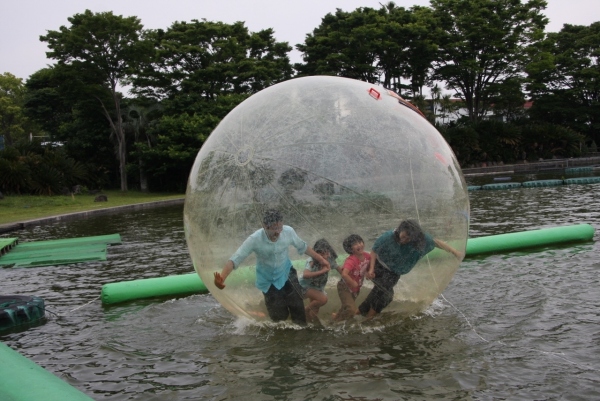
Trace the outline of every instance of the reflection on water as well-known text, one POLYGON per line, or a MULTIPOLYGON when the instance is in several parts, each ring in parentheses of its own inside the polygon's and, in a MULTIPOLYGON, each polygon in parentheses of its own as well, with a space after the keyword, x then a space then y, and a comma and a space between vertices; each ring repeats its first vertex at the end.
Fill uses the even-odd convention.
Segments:
MULTIPOLYGON (((170 207, 38 227, 8 234, 23 241, 120 233, 124 245, 109 247, 107 261, 72 265, 0 270, 0 293, 42 296, 52 314, 44 325, 0 335, 2 341, 93 398, 105 400, 284 400, 477 400, 510 399, 582 400, 599 399, 600 339, 598 332, 600 299, 596 242, 569 244, 547 248, 480 257, 464 261, 443 295, 422 315, 395 322, 387 321, 385 316, 369 325, 357 324, 325 329, 298 329, 273 325, 259 326, 233 317, 208 294, 172 299, 141 300, 115 306, 102 306, 98 298, 103 283, 187 273, 193 270, 184 240, 181 207, 170 207)), ((597 198, 600 184, 471 192, 471 237, 587 222, 598 228, 600 213, 597 198)))

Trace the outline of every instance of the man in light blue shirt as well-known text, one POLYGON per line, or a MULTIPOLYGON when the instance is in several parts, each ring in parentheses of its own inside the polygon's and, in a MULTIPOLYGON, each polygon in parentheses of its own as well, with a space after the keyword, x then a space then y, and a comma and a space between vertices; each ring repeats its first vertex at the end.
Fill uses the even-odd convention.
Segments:
POLYGON ((306 324, 306 317, 304 305, 296 270, 292 266, 289 256, 289 246, 294 246, 300 254, 305 254, 316 260, 323 266, 329 266, 328 261, 318 254, 300 238, 292 227, 283 225, 283 217, 279 211, 270 209, 266 211, 263 218, 263 227, 250 235, 226 263, 221 273, 214 272, 214 283, 220 289, 226 287, 224 283, 228 275, 235 269, 254 251, 257 260, 256 271, 256 287, 262 291, 270 318, 274 321, 286 320, 290 315, 294 323, 304 325, 306 324))

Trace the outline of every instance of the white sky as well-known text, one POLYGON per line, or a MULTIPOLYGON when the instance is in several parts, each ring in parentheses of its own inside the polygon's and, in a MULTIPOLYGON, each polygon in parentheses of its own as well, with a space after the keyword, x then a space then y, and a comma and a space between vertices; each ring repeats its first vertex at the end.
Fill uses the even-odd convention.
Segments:
MULTIPOLYGON (((251 32, 273 27, 276 40, 288 42, 292 46, 304 42, 306 34, 312 32, 321 22, 322 17, 338 8, 348 12, 360 7, 379 8, 389 0, 191 0, 170 0, 166 1, 142 0, 1 0, 0 11, 0 74, 8 72, 25 80, 34 72, 54 62, 45 58, 46 44, 39 41, 39 36, 46 34, 48 30, 58 30, 62 25, 71 26, 66 18, 89 9, 93 12, 111 11, 117 15, 138 17, 146 29, 168 28, 174 21, 188 21, 195 19, 231 23, 242 20, 251 32)), ((598 9, 600 0, 547 0, 548 4, 545 14, 550 20, 547 32, 559 31, 564 24, 588 25, 600 20, 598 9)), ((429 6, 429 0, 394 0, 396 5, 408 8, 414 5, 429 6)), ((301 62, 300 54, 294 50, 290 55, 292 62, 301 62)))

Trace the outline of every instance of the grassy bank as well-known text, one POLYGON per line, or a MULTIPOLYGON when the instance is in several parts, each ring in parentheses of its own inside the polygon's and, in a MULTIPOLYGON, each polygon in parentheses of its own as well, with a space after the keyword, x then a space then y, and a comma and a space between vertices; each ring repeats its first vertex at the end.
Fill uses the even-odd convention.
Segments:
POLYGON ((87 211, 134 204, 167 200, 180 199, 184 198, 184 194, 150 193, 145 193, 134 191, 122 192, 118 190, 110 190, 101 192, 107 196, 108 202, 94 202, 96 195, 83 194, 71 196, 31 196, 27 195, 21 196, 6 196, 0 200, 0 225, 10 223, 25 221, 40 218, 76 212, 87 211))

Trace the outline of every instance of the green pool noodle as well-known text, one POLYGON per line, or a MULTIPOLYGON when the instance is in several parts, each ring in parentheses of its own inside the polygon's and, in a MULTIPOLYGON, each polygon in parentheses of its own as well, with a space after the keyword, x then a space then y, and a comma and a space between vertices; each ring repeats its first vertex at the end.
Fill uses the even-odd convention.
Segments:
POLYGON ((0 341, 0 376, 2 379, 0 386, 0 400, 5 401, 30 401, 34 400, 53 401, 95 401, 82 392, 73 387, 53 374, 6 345, 0 341))
MULTIPOLYGON (((579 241, 588 241, 593 239, 595 229, 590 224, 579 224, 569 226, 546 228, 521 232, 495 235, 467 239, 466 256, 471 256, 489 253, 510 251, 527 248, 579 241)), ((209 293, 206 287, 196 272, 188 274, 105 284, 102 288, 101 300, 105 304, 112 304, 131 300, 162 296, 166 296, 209 293)), ((254 270, 249 268, 240 268, 233 272, 227 280, 228 284, 237 280, 247 280, 254 281, 254 270)), ((306 261, 296 259, 293 263, 297 270, 301 268, 306 261)), ((338 258, 338 263, 342 262, 338 258)))
MULTIPOLYGON (((209 292, 202 280, 196 272, 181 275, 177 275, 112 283, 102 285, 101 298, 103 304, 113 304, 132 300, 164 296, 169 296, 199 294, 205 294, 209 292)), ((227 279, 227 284, 239 282, 254 283, 256 277, 254 269, 248 266, 244 266, 234 270, 227 279)), ((295 268, 298 269, 305 265, 305 260, 292 261, 295 268)))
POLYGON ((101 293, 101 299, 103 304, 113 304, 131 300, 172 295, 188 295, 208 292, 206 287, 196 272, 192 273, 162 277, 111 283, 103 285, 101 293))
POLYGON ((568 242, 592 240, 595 230, 590 224, 579 224, 569 226, 546 228, 521 232, 503 234, 467 239, 466 256, 471 256, 488 253, 509 251, 539 246, 544 246, 568 242))

